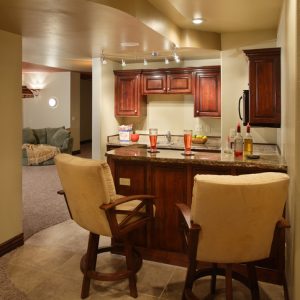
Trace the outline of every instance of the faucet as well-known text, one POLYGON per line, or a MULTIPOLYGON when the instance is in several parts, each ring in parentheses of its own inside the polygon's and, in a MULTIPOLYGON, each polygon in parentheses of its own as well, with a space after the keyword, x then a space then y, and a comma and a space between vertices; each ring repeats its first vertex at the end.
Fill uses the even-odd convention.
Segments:
POLYGON ((167 131, 166 136, 167 142, 170 143, 171 143, 171 136, 172 138, 171 133, 170 131, 167 131))

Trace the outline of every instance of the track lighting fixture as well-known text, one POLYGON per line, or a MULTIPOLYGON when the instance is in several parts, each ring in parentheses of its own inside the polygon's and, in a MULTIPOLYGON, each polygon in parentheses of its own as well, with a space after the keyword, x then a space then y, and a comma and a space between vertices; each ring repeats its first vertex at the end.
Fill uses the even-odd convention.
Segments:
POLYGON ((144 59, 144 65, 148 65, 148 63, 146 59, 144 59))
POLYGON ((102 65, 107 64, 107 62, 104 56, 103 49, 101 53, 100 60, 101 64, 104 64, 102 65))
POLYGON ((125 67, 126 65, 126 63, 124 59, 122 59, 122 67, 125 67))
POLYGON ((106 61, 105 57, 101 56, 100 61, 101 59, 101 64, 105 65, 106 63, 107 65, 107 59, 106 61))

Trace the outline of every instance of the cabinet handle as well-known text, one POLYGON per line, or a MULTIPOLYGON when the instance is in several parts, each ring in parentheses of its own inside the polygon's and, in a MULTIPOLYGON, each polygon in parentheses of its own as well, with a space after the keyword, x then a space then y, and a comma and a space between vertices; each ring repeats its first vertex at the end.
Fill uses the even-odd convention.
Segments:
POLYGON ((137 110, 133 111, 136 113, 137 113, 137 110))
POLYGON ((199 110, 197 110, 196 112, 198 115, 199 111, 199 110))

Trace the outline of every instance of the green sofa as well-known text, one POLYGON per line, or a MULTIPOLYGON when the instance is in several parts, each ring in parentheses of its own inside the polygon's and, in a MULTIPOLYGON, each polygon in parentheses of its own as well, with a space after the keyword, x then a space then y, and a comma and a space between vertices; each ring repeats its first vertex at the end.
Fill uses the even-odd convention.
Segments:
MULTIPOLYGON (((23 128, 23 144, 44 144, 54 146, 60 149, 60 152, 72 154, 73 140, 71 136, 69 131, 64 128, 66 127, 50 128, 32 129, 28 127, 23 128)), ((27 151, 24 148, 22 151, 22 165, 28 165, 27 151)), ((54 159, 49 159, 39 164, 40 165, 49 165, 54 164, 54 159)))

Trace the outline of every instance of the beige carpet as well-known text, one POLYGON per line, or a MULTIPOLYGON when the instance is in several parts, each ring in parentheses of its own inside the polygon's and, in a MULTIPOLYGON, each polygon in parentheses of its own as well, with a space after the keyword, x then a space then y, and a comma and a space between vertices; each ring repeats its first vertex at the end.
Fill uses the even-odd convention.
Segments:
POLYGON ((23 194, 23 224, 24 238, 27 239, 35 233, 41 230, 64 221, 70 218, 63 196, 58 195, 57 191, 61 189, 61 185, 57 173, 55 164, 48 166, 23 166, 22 192, 23 194))

